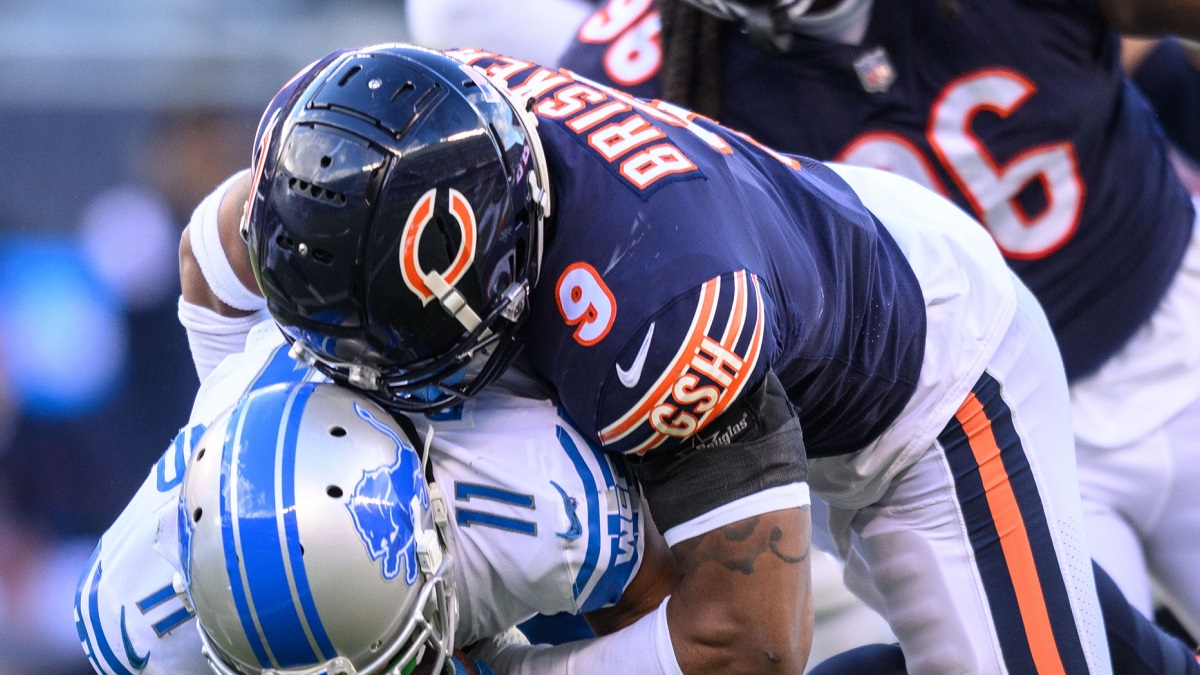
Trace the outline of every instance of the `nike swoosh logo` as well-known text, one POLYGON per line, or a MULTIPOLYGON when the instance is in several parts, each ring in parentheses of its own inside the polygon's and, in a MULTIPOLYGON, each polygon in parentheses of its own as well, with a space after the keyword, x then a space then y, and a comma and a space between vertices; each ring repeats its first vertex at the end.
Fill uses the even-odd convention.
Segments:
POLYGON ((570 521, 570 525, 569 529, 563 532, 556 532, 557 536, 570 540, 578 539, 582 533, 582 524, 575 511, 575 507, 570 498, 562 487, 553 481, 550 481, 551 485, 558 491, 563 501, 565 509, 570 521))
POLYGON ((655 323, 651 323, 646 335, 643 340, 634 360, 628 369, 622 368, 620 364, 616 364, 616 369, 619 381, 627 388, 634 388, 639 382, 654 332, 655 327, 655 323))
POLYGON ((136 652, 133 646, 127 630, 126 623, 125 607, 122 605, 121 609, 119 626, 126 657, 131 667, 135 670, 141 670, 145 668, 150 658, 150 650, 143 656, 139 656, 136 652))

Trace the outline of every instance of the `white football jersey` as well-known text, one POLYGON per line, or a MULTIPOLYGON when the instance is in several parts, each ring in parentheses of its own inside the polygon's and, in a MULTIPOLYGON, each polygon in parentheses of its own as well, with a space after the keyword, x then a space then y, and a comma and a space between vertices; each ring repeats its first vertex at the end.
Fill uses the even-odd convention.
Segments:
MULTIPOLYGON (((413 419, 423 439, 429 438, 433 472, 449 510, 448 545, 456 558, 455 580, 461 612, 455 643, 462 646, 499 633, 535 614, 589 611, 615 603, 638 570, 642 555, 644 524, 639 492, 625 465, 588 444, 561 416, 557 404, 539 394, 536 384, 512 371, 468 403, 431 417, 413 419)), ((324 378, 294 362, 274 324, 264 323, 251 332, 246 351, 229 356, 202 384, 187 426, 180 432, 119 518, 103 537, 85 569, 76 594, 76 621, 82 646, 96 671, 120 675, 208 673, 193 616, 179 595, 178 496, 188 457, 209 423, 251 389, 275 383, 324 378)))

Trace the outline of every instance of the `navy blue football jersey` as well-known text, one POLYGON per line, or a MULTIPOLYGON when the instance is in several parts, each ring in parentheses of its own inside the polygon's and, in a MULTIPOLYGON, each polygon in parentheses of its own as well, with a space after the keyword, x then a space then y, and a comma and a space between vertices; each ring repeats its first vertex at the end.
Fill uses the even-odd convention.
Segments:
MULTIPOLYGON (((772 58, 757 52, 747 37, 730 30, 725 40, 723 92, 719 121, 782 151, 896 171, 944 194, 985 224, 1010 264, 1043 304, 1060 344, 1069 378, 1086 376, 1116 352, 1149 317, 1174 277, 1193 226, 1193 205, 1169 163, 1155 115, 1125 77, 1118 63, 1118 42, 1092 0, 1003 0, 959 2, 957 17, 946 16, 937 0, 913 0, 906 2, 875 2, 863 41, 855 46, 796 36, 790 53, 772 58)), ((584 23, 562 62, 565 68, 650 99, 660 95, 658 72, 662 64, 659 17, 650 0, 614 0, 584 23)))
MULTIPOLYGON (((554 226, 532 296, 526 351, 536 371, 555 385, 565 409, 580 428, 594 433, 607 449, 636 454, 671 447, 682 438, 704 438, 707 426, 773 370, 797 409, 809 457, 861 449, 897 417, 917 385, 925 343, 925 304, 918 281, 893 238, 838 176, 821 163, 773 152, 744 136, 670 106, 656 106, 553 70, 472 49, 447 54, 506 80, 517 95, 537 97, 533 109, 551 173, 554 226)), ((714 433, 737 434, 736 423, 714 433)))

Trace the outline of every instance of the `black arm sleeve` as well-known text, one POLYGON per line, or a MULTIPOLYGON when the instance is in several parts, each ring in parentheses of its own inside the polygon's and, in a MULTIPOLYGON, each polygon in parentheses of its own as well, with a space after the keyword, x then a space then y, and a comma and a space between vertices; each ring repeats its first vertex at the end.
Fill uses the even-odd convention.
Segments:
POLYGON ((681 445, 657 454, 651 454, 633 464, 654 520, 660 531, 665 531, 738 499, 772 488, 809 480, 801 427, 779 379, 770 371, 759 386, 744 395, 707 428, 681 445))

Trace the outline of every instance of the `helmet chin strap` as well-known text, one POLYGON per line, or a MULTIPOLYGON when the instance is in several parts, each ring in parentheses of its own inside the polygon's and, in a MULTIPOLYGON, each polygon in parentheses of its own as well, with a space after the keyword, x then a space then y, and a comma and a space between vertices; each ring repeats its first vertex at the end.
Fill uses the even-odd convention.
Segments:
MULTIPOLYGON (((438 272, 427 272, 423 279, 447 313, 454 317, 465 329, 468 333, 473 331, 481 324, 481 319, 467 302, 466 298, 453 286, 447 283, 443 277, 438 272)), ((486 330, 484 336, 491 332, 486 330)))
MULTIPOLYGON (((433 518, 436 533, 440 538, 435 543, 425 538, 424 545, 429 552, 422 558, 421 541, 418 541, 418 559, 425 574, 432 574, 440 567, 443 554, 449 552, 451 538, 445 533, 449 525, 449 516, 445 498, 439 484, 435 479, 430 460, 434 435, 434 427, 430 425, 425 436, 421 453, 422 469, 425 476, 430 502, 430 512, 433 518)), ((420 524, 414 519, 414 528, 419 528, 420 524)))

